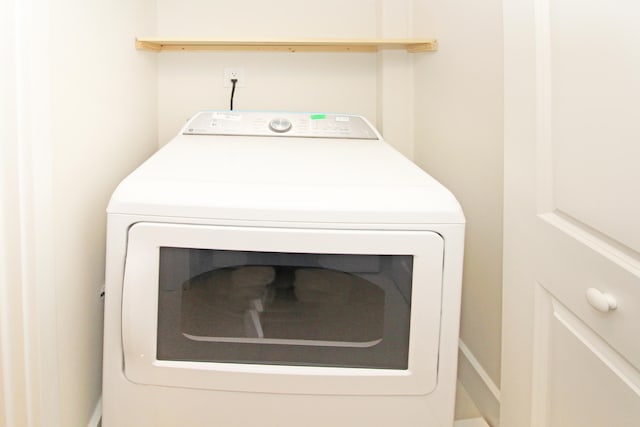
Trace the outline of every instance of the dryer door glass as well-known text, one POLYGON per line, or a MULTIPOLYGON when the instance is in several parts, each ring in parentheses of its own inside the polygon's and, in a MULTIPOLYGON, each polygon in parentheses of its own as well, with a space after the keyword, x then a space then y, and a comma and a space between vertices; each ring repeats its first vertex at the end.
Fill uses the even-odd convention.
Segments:
POLYGON ((282 253, 160 247, 159 272, 157 360, 165 360, 374 368, 407 369, 408 364, 411 289, 413 256, 407 255, 382 255, 282 253))

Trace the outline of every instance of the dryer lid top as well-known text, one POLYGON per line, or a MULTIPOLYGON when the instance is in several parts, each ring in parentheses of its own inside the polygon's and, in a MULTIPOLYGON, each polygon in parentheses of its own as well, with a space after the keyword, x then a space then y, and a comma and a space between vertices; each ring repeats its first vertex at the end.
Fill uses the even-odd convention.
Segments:
MULTIPOLYGON (((109 213, 232 220, 334 223, 406 224, 463 223, 464 217, 457 201, 447 189, 381 139, 362 139, 186 134, 181 133, 149 159, 121 183, 113 195, 108 208, 109 213)), ((359 118, 369 126, 365 119, 359 118)))

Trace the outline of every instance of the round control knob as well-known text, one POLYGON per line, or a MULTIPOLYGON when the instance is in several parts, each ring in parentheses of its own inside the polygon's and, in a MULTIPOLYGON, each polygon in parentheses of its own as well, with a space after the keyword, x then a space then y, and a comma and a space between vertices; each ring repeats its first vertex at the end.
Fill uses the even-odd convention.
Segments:
POLYGON ((273 131, 279 133, 284 133, 290 130, 292 126, 292 124, 288 119, 284 118, 276 118, 272 120, 271 120, 269 124, 269 128, 273 131))

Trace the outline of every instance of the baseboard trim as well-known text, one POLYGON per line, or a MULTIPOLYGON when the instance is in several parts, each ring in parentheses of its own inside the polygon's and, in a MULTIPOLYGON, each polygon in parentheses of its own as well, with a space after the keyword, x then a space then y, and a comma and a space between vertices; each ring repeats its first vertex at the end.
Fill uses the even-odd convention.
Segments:
POLYGON ((492 427, 499 427, 500 401, 500 392, 499 387, 495 384, 467 346, 460 339, 459 344, 459 353, 458 378, 476 405, 478 409, 483 416, 492 427))
POLYGON ((98 427, 101 425, 102 411, 102 397, 100 397, 97 402, 91 417, 88 423, 88 427, 98 427))

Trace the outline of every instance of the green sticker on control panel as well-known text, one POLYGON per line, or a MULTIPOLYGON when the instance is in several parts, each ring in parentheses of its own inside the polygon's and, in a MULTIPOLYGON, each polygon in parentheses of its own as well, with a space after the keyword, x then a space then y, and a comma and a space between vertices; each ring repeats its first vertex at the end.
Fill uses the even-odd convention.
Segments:
POLYGON ((320 120, 325 119, 327 118, 326 114, 314 114, 310 116, 311 120, 320 120))

